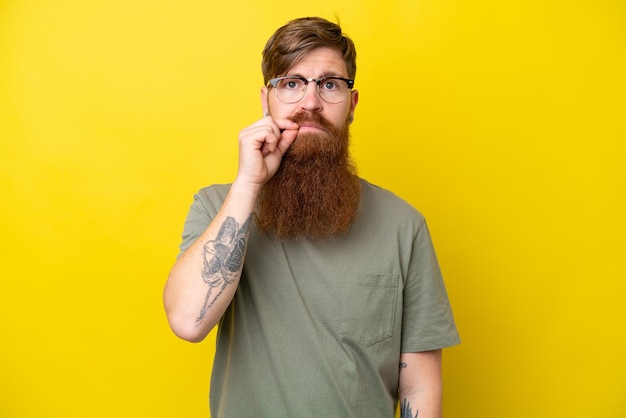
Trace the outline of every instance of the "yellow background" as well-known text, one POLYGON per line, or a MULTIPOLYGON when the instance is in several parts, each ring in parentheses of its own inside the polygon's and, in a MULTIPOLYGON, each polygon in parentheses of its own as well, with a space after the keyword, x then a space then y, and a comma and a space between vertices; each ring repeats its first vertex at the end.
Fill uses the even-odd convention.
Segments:
POLYGON ((278 1, 0 0, 0 170, 1 282, 0 299, 0 417, 205 417, 214 336, 197 346, 177 340, 167 326, 161 303, 162 286, 176 255, 182 225, 194 192, 207 184, 232 180, 236 171, 236 140, 239 130, 260 117, 260 51, 273 30, 292 18, 312 14, 338 20, 357 44, 359 104, 353 126, 353 152, 362 176, 399 194, 422 211, 429 221, 463 342, 445 353, 445 410, 447 418, 586 417, 626 417, 626 284, 625 170, 626 138, 626 4, 621 0, 434 0, 282 2, 278 1))

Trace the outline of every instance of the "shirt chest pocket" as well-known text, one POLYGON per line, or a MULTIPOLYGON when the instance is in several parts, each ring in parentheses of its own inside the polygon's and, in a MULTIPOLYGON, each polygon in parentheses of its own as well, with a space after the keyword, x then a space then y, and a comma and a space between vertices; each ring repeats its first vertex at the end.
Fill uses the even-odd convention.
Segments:
POLYGON ((345 279, 343 290, 341 325, 340 331, 342 335, 364 346, 370 346, 380 342, 392 336, 398 295, 399 275, 393 274, 368 274, 348 273, 345 279))

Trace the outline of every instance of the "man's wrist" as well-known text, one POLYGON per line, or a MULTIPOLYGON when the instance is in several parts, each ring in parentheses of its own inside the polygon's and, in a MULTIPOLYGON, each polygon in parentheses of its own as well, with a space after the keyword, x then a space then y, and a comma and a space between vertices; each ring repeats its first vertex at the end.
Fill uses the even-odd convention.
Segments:
POLYGON ((231 189, 231 193, 234 197, 249 198, 255 201, 262 186, 261 184, 256 183, 247 181, 237 178, 232 184, 231 189))

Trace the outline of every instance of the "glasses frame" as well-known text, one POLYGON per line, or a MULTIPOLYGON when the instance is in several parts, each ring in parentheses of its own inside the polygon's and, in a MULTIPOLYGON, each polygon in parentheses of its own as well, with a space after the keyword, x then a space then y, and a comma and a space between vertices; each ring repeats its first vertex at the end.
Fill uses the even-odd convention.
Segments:
POLYGON ((320 90, 320 86, 324 81, 331 80, 340 80, 344 82, 348 85, 349 91, 352 91, 354 84, 354 80, 336 76, 328 76, 317 79, 312 78, 308 79, 301 76, 283 76, 270 79, 267 84, 267 88, 273 87, 277 92, 276 96, 282 103, 290 104, 297 103, 303 99, 305 95, 310 82, 314 82, 317 87, 317 91, 321 99, 328 103, 337 104, 345 101, 345 98, 337 102, 330 102, 323 97, 320 90), (277 87, 279 81, 290 79, 303 81, 305 83, 302 95, 298 100, 291 102, 287 102, 280 98, 277 87))

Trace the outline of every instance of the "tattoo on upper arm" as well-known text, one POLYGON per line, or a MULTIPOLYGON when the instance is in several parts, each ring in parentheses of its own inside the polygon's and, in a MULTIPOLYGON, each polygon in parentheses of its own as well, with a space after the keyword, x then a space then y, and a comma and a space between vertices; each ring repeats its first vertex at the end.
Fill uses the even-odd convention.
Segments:
POLYGON ((207 312, 215 302, 221 295, 227 286, 232 283, 242 268, 250 222, 252 218, 252 213, 241 227, 239 225, 233 217, 227 217, 224 221, 215 239, 206 243, 203 248, 203 259, 204 263, 201 275, 205 283, 209 285, 203 307, 196 321, 196 325, 199 325, 203 320, 207 312), (217 288, 217 294, 213 293, 217 288))
POLYGON ((407 366, 407 363, 401 362, 399 365, 399 371, 401 372, 403 368, 407 368, 408 364, 407 366))
POLYGON ((400 418, 417 418, 420 411, 416 410, 415 415, 413 415, 411 406, 407 399, 405 398, 401 401, 400 418))

